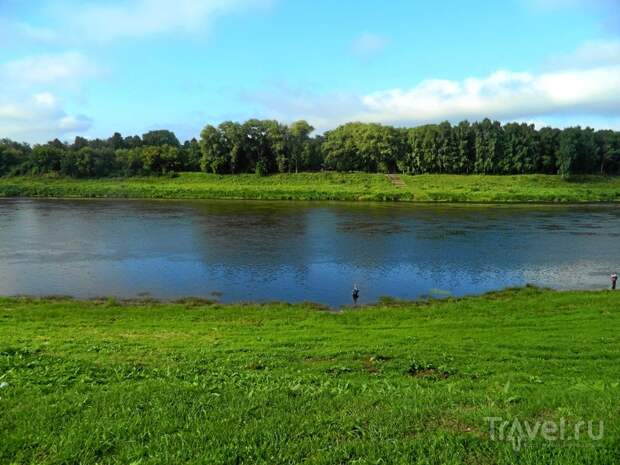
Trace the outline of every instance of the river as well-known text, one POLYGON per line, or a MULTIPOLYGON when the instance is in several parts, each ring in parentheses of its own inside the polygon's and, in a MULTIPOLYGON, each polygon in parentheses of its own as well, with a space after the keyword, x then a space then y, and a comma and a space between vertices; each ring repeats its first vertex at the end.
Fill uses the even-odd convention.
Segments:
POLYGON ((0 199, 0 295, 68 295, 83 298, 110 296, 122 298, 149 297, 167 299, 193 296, 229 302, 244 301, 312 301, 335 306, 351 303, 351 288, 356 283, 361 290, 360 303, 374 302, 382 296, 411 299, 427 296, 469 295, 528 283, 563 289, 601 289, 608 286, 610 272, 620 270, 620 206, 491 206, 336 203, 215 201, 54 200, 0 199))

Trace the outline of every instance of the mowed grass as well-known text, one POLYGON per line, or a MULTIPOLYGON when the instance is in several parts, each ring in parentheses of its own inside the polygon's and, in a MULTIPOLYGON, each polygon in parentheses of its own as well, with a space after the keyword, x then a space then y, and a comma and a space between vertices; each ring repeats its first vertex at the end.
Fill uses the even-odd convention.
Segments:
POLYGON ((90 302, 55 299, 1 299, 0 307, 0 463, 75 464, 290 464, 299 463, 322 464, 513 464, 612 464, 620 461, 620 294, 609 292, 556 292, 527 288, 462 299, 400 304, 394 303, 334 313, 311 305, 210 305, 190 300, 175 304, 90 302), (516 452, 508 441, 490 441, 487 417, 533 421, 604 421, 602 440, 547 441, 539 436, 516 452))
POLYGON ((435 175, 401 176, 406 186, 394 186, 384 174, 322 172, 314 173, 285 174, 260 177, 251 174, 222 176, 199 173, 182 173, 176 177, 112 178, 82 180, 48 177, 16 177, 0 178, 0 197, 44 197, 218 199, 293 200, 344 200, 495 203, 511 202, 566 203, 595 202, 620 202, 620 177, 585 176, 568 181, 558 176, 542 175, 496 176, 468 175, 435 175))

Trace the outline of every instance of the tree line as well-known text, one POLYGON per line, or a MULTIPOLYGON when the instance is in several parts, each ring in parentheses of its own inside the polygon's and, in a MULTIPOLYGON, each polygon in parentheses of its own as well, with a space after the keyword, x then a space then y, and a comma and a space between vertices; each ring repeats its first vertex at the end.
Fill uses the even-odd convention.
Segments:
POLYGON ((455 125, 448 122, 405 128, 369 123, 347 123, 323 134, 313 134, 314 128, 304 120, 287 125, 273 120, 252 119, 243 123, 225 122, 217 126, 207 125, 198 138, 181 143, 172 131, 164 130, 151 131, 139 136, 124 137, 118 133, 107 139, 87 139, 77 136, 72 144, 56 139, 45 144, 32 146, 7 139, 0 140, 0 176, 15 175, 57 175, 81 178, 115 176, 119 177, 161 175, 187 171, 199 171, 218 174, 255 173, 259 175, 324 170, 344 172, 398 172, 406 174, 439 173, 466 174, 527 174, 536 173, 559 174, 565 177, 580 174, 620 174, 620 132, 577 127, 558 129, 547 127, 537 130, 533 125, 517 123, 502 124, 488 119, 473 123, 465 121, 455 125))

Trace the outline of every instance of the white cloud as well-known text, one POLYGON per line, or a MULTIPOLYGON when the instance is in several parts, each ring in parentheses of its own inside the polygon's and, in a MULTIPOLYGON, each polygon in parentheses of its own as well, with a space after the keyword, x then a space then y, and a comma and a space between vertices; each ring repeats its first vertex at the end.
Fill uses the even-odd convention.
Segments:
POLYGON ((521 0, 527 5, 534 9, 551 11, 571 8, 573 9, 577 8, 585 11, 591 14, 593 11, 599 15, 605 28, 616 33, 620 31, 620 1, 616 0, 521 0))
POLYGON ((48 92, 42 92, 44 93, 35 94, 33 97, 33 101, 38 105, 50 108, 55 106, 57 103, 57 99, 52 93, 48 92))
POLYGON ((199 33, 204 31, 215 17, 253 6, 268 4, 270 0, 127 0, 119 2, 93 2, 76 4, 69 8, 57 11, 63 22, 68 28, 68 32, 77 35, 81 40, 88 39, 100 42, 106 42, 123 39, 135 39, 172 33, 199 33))
POLYGON ((36 55, 6 62, 0 64, 0 138, 7 137, 30 142, 43 142, 49 139, 83 132, 90 128, 92 121, 86 116, 79 114, 70 114, 66 109, 67 101, 59 96, 59 92, 72 96, 81 89, 84 80, 99 76, 103 73, 100 68, 82 54, 75 52, 68 53, 36 55))
POLYGON ((0 45, 5 46, 19 47, 34 43, 47 45, 60 44, 82 45, 87 42, 107 43, 118 40, 140 39, 169 34, 201 34, 206 32, 213 20, 219 16, 251 8, 270 6, 275 0, 117 0, 113 1, 99 0, 67 0, 60 2, 53 0, 44 0, 31 9, 45 20, 45 27, 12 18, 0 18, 0 45))
POLYGON ((4 87, 27 87, 54 84, 75 89, 85 79, 97 77, 103 74, 102 68, 82 54, 75 52, 65 52, 67 53, 36 55, 0 64, 0 84, 4 87))
POLYGON ((57 41, 58 35, 53 29, 35 26, 21 21, 11 21, 4 18, 0 18, 0 44, 8 46, 22 45, 26 43, 48 44, 57 41))
POLYGON ((383 51, 389 43, 389 39, 385 37, 378 35, 366 32, 357 37, 351 44, 350 49, 353 54, 363 58, 369 58, 374 56, 383 51))
POLYGON ((479 119, 489 116, 500 119, 526 118, 537 115, 575 113, 584 114, 609 114, 620 113, 620 65, 586 70, 565 71, 537 74, 500 71, 483 78, 470 78, 460 82, 452 81, 431 80, 409 89, 395 89, 378 92, 361 97, 366 112, 360 116, 363 120, 376 119, 386 122, 427 121, 468 119, 479 119))
POLYGON ((547 72, 514 72, 501 70, 484 77, 473 77, 459 81, 434 79, 424 81, 412 87, 381 90, 363 95, 324 95, 295 91, 285 88, 278 92, 254 94, 251 99, 263 107, 265 116, 273 116, 287 120, 306 118, 318 128, 325 130, 347 121, 358 121, 413 125, 447 120, 458 121, 463 119, 478 120, 488 117, 501 120, 552 120, 557 118, 576 117, 604 121, 620 117, 620 64, 610 63, 588 68, 561 69, 547 72))
POLYGON ((594 40, 586 42, 579 47, 572 53, 555 57, 548 61, 548 68, 557 69, 562 69, 589 68, 614 64, 620 64, 620 39, 613 39, 609 40, 594 40))
POLYGON ((23 140, 31 142, 43 142, 58 137, 84 132, 91 127, 92 121, 84 115, 70 115, 65 112, 59 99, 53 94, 49 92, 44 92, 21 98, 10 100, 0 98, 0 138, 8 137, 17 140, 23 140))
POLYGON ((363 111, 363 105, 358 96, 342 93, 336 93, 322 94, 299 88, 294 88, 280 83, 276 87, 257 92, 243 92, 240 96, 243 102, 257 104, 264 110, 256 112, 264 116, 284 121, 292 121, 298 119, 304 119, 311 120, 314 127, 320 130, 327 129, 347 120, 348 115, 363 111))
MULTIPOLYGON (((95 0, 86 1, 70 0, 63 2, 44 0, 33 17, 44 17, 46 28, 12 19, 0 19, 0 45, 17 50, 30 47, 33 43, 58 46, 63 44, 78 48, 97 42, 106 44, 112 41, 138 39, 173 34, 199 34, 204 32, 216 17, 253 6, 269 5, 273 0, 119 0, 115 1, 95 0)), ((63 53, 34 55, 0 63, 0 137, 10 137, 31 142, 42 142, 49 138, 68 136, 88 130, 92 124, 91 118, 67 109, 84 93, 82 89, 85 82, 106 74, 104 69, 83 53, 70 51, 63 53)))

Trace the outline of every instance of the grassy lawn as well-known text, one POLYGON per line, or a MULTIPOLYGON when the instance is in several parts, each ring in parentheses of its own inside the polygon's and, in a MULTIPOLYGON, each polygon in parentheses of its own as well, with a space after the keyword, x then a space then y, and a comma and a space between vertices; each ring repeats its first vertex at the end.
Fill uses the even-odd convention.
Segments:
POLYGON ((36 177, 0 178, 0 197, 69 197, 215 199, 326 200, 352 200, 445 202, 620 202, 620 177, 613 178, 593 176, 583 177, 569 182, 557 176, 539 175, 506 176, 454 175, 436 175, 402 176, 406 187, 395 187, 384 174, 345 174, 326 172, 277 175, 262 177, 251 175, 222 176, 199 173, 183 173, 176 177, 77 180, 73 179, 36 177))
POLYGON ((189 301, 171 304, 12 299, 0 299, 0 463, 75 464, 177 464, 181 463, 228 464, 358 463, 363 464, 510 464, 611 464, 620 461, 620 295, 609 292, 553 292, 528 288, 463 299, 429 303, 387 304, 335 313, 309 305, 220 306, 189 301), (565 420, 570 430, 579 420, 605 422, 602 440, 548 441, 538 435, 516 452, 508 441, 490 440, 487 417, 533 422, 565 420))

